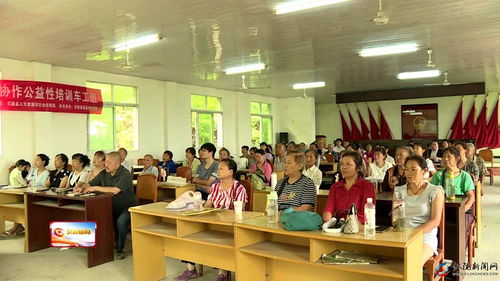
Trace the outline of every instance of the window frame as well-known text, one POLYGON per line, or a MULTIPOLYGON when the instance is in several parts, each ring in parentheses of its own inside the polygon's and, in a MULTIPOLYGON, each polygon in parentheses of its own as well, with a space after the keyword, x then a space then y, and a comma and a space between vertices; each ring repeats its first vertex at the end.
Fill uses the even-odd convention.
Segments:
MULTIPOLYGON (((112 112, 113 140, 113 146, 112 150, 117 150, 118 148, 116 147, 117 143, 116 117, 116 107, 132 107, 136 108, 137 112, 137 149, 126 149, 129 151, 140 151, 139 130, 139 123, 140 125, 139 118, 139 95, 137 86, 126 85, 122 84, 105 82, 92 81, 88 80, 85 85, 87 88, 87 83, 92 83, 110 85, 111 87, 111 102, 103 102, 102 108, 111 108, 112 112), (114 86, 130 87, 135 89, 135 99, 136 99, 135 103, 114 103, 114 86)), ((90 151, 95 151, 90 149, 90 144, 89 123, 91 115, 87 113, 87 150, 90 151)), ((101 149, 104 150, 109 150, 107 149, 101 149)))
MULTIPOLYGON (((195 140, 193 144, 192 142, 193 147, 198 148, 202 145, 200 140, 199 127, 199 114, 210 114, 212 119, 212 127, 216 129, 215 114, 220 114, 221 118, 221 122, 223 123, 223 110, 222 97, 209 95, 197 94, 194 93, 190 94, 190 98, 191 120, 194 112, 196 114, 195 131, 195 136, 191 135, 191 138, 195 140), (200 96, 204 97, 205 101, 205 109, 193 109, 192 96, 200 96), (208 97, 215 98, 219 101, 220 106, 220 110, 208 110, 208 97)), ((223 147, 223 124, 221 124, 221 133, 220 131, 221 138, 216 140, 218 142, 213 144, 217 147, 223 147)), ((211 133, 213 137, 213 130, 211 133)), ((191 125, 191 129, 193 128, 191 125)))
MULTIPOLYGON (((274 132, 273 117, 272 110, 273 108, 271 103, 255 101, 250 101, 249 105, 250 111, 250 128, 252 128, 252 117, 259 117, 260 119, 260 128, 259 126, 260 132, 259 142, 257 145, 265 141, 268 143, 273 143, 274 141, 274 132), (263 140, 263 119, 266 118, 270 119, 271 129, 271 137, 270 135, 271 140, 263 140), (259 104, 259 113, 252 113, 252 103, 256 103, 259 104), (269 106, 270 112, 270 113, 263 114, 262 111, 264 105, 265 105, 269 106)), ((253 146, 254 144, 252 138, 252 132, 250 142, 253 146)))

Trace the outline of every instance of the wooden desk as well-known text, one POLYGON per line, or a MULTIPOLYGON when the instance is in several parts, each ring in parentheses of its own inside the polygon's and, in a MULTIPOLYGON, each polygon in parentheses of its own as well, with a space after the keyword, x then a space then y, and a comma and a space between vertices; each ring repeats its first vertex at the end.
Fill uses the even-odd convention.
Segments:
POLYGON ((236 270, 238 281, 260 281, 293 280, 309 281, 316 280, 412 280, 422 281, 421 257, 422 253, 422 232, 418 230, 408 230, 404 232, 389 231, 384 233, 377 233, 375 238, 365 238, 361 229, 359 234, 347 234, 337 233, 328 234, 317 231, 285 231, 280 223, 273 226, 268 225, 266 217, 256 217, 235 224, 236 270), (363 253, 387 256, 389 258, 379 264, 363 265, 326 265, 321 262, 320 257, 322 253, 329 253, 337 249, 356 251, 363 253))
POLYGON ((88 248, 87 259, 88 268, 114 260, 113 243, 112 195, 106 194, 89 197, 69 197, 47 192, 38 192, 36 193, 28 192, 25 194, 26 206, 26 211, 28 223, 26 230, 26 235, 29 247, 29 252, 40 250, 50 246, 50 222, 55 221, 94 221, 97 223, 96 238, 96 246, 93 248, 88 248))
MULTIPOLYGON (((466 197, 459 197, 457 196, 455 200, 445 200, 445 258, 458 262, 462 266, 466 261, 465 233, 466 229, 465 222, 465 205, 466 197)), ((391 225, 392 223, 391 219, 392 211, 391 213, 392 205, 392 193, 385 192, 377 194, 376 205, 376 219, 377 225, 391 225)), ((462 280, 464 276, 462 275, 458 275, 458 280, 462 280)))
MULTIPOLYGON (((130 208, 132 223, 132 234, 134 274, 136 281, 149 280, 159 280, 165 278, 165 256, 194 262, 235 272, 236 268, 234 245, 233 225, 235 220, 233 211, 223 210, 207 214, 195 216, 182 216, 179 212, 166 210, 167 203, 163 202, 156 203, 130 208)), ((243 219, 252 218, 264 214, 253 212, 243 212, 243 219)))
MULTIPOLYGON (((24 194, 27 190, 27 188, 23 188, 19 189, 0 189, 0 233, 3 233, 5 230, 5 221, 9 221, 23 224, 24 227, 27 228, 27 223, 26 216, 25 212, 26 210, 24 202, 24 194)), ((28 250, 28 242, 26 238, 24 241, 24 251, 27 252, 28 250)))
MULTIPOLYGON (((174 200, 184 193, 188 191, 195 191, 196 186, 194 184, 188 183, 186 185, 182 186, 178 186, 172 185, 167 182, 158 182, 158 197, 159 199, 172 201, 174 200)), ((137 180, 133 180, 134 187, 138 186, 137 185, 137 180)))

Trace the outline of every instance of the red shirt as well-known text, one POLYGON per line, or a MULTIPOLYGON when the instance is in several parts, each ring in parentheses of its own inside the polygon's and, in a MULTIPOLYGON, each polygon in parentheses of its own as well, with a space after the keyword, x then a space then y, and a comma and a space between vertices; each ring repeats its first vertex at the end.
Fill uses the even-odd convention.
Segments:
POLYGON ((345 180, 335 183, 330 189, 327 201, 325 206, 322 212, 330 212, 333 216, 338 212, 337 218, 346 218, 350 207, 354 202, 357 214, 360 223, 364 223, 365 221, 364 207, 367 201, 367 198, 372 198, 374 205, 375 203, 375 188, 372 183, 360 177, 359 177, 348 191, 345 187, 345 180))

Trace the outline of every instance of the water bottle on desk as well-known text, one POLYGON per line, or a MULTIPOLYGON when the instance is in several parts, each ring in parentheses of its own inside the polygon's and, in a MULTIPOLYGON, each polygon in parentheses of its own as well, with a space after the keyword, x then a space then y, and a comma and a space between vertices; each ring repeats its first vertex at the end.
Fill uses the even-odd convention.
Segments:
POLYGON ((269 224, 273 224, 278 222, 278 218, 279 214, 278 209, 278 199, 277 192, 275 191, 271 191, 267 196, 267 209, 266 209, 268 221, 269 224))
POLYGON ((403 231, 405 228, 405 202, 400 193, 395 193, 396 198, 393 202, 392 217, 392 223, 395 231, 403 231))
POLYGON ((161 168, 160 174, 163 182, 165 182, 167 177, 167 173, 165 169, 163 168, 161 168))
POLYGON ((364 229, 364 236, 367 237, 374 237, 375 235, 375 222, 376 218, 375 211, 375 206, 373 203, 373 199, 371 198, 367 198, 367 202, 364 207, 365 220, 364 229))
POLYGON ((272 172, 271 177, 271 187, 273 190, 276 186, 277 182, 278 181, 276 172, 272 172))

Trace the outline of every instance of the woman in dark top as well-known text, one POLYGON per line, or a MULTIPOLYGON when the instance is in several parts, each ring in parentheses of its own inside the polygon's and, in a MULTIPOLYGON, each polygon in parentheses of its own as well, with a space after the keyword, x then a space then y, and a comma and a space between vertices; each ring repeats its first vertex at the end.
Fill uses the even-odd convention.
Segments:
POLYGON ((395 158, 396 165, 389 169, 387 171, 383 181, 382 186, 383 191, 393 191, 395 186, 403 185, 406 184, 406 178, 404 170, 404 164, 407 158, 412 155, 411 147, 406 146, 401 146, 396 149, 396 153, 395 158))
POLYGON ((57 154, 54 161, 55 170, 51 171, 45 185, 46 187, 51 188, 49 187, 61 188, 65 187, 67 183, 68 177, 70 173, 67 169, 68 162, 68 158, 65 154, 61 153, 62 154, 57 154))

